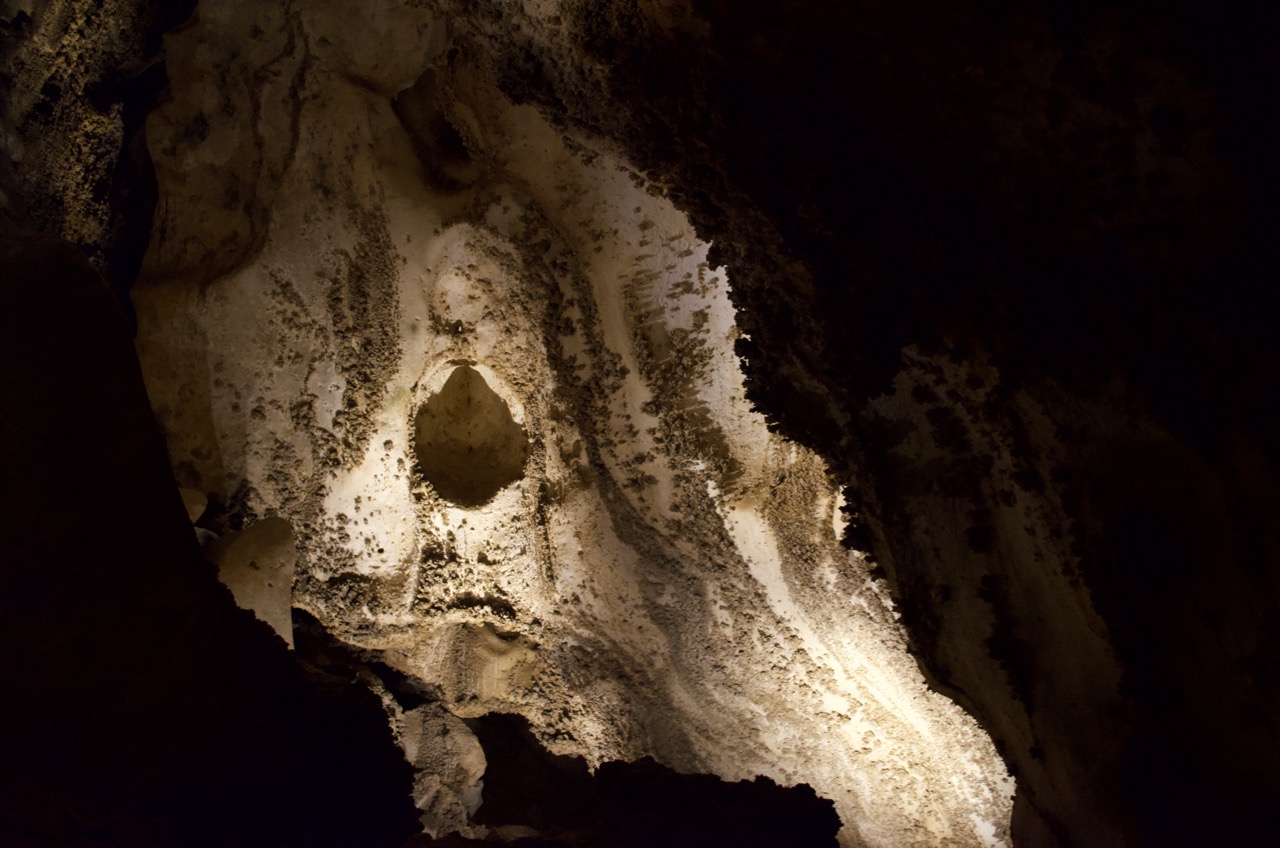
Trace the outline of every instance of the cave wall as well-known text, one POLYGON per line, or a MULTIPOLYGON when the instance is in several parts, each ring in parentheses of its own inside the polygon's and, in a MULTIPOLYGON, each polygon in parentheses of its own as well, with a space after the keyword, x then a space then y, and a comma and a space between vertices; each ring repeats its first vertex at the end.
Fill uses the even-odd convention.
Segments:
MULTIPOLYGON (((210 498, 202 530, 233 537, 265 520, 286 520, 298 539, 293 603, 336 637, 433 690, 451 715, 522 714, 549 750, 599 763, 651 756, 668 767, 742 781, 763 774, 785 785, 806 784, 837 805, 844 845, 1005 844, 1012 786, 988 739, 951 701, 924 686, 889 601, 860 553, 842 549, 838 488, 816 455, 773 434, 745 400, 728 279, 679 210, 607 141, 558 129, 533 107, 515 105, 496 86, 485 44, 463 38, 469 19, 413 4, 386 3, 353 28, 340 4, 317 0, 283 7, 220 3, 166 38, 172 98, 152 113, 146 128, 160 188, 153 237, 133 298, 139 321, 137 348, 179 483, 210 498)), ((428 832, 447 833, 431 802, 423 809, 428 832)))
POLYGON ((416 830, 409 769, 389 732, 378 700, 348 679, 307 673, 288 656, 283 642, 236 605, 202 558, 173 480, 142 382, 124 313, 82 253, 65 241, 12 226, 0 244, 0 269, 8 286, 0 340, 4 401, 0 466, 5 482, 1 508, 0 635, 5 645, 0 722, 5 757, 0 769, 0 841, 8 845, 100 845, 105 835, 129 845, 397 845, 416 830))
MULTIPOLYGON (((1015 12, 962 3, 926 13, 868 1, 835 9, 792 2, 741 10, 712 1, 683 3, 445 4, 453 41, 515 103, 527 103, 585 150, 611 154, 686 215, 710 267, 729 268, 749 395, 780 433, 815 450, 845 489, 851 546, 869 551, 892 585, 915 651, 932 684, 968 708, 992 736, 1019 783, 1013 837, 1018 844, 1244 844, 1270 832, 1276 787, 1277 617, 1275 511, 1276 354, 1270 277, 1275 261, 1274 12, 1262 3, 1239 3, 1229 15, 1192 4, 1028 4, 1015 12)), ((141 122, 164 83, 157 38, 173 22, 140 5, 32 3, 5 4, 3 197, 10 239, 32 225, 71 241, 101 267, 118 295, 133 280, 151 226, 141 122)), ((307 44, 284 8, 266 7, 244 34, 227 11, 224 40, 169 59, 195 65, 206 50, 224 72, 206 103, 171 106, 158 175, 197 212, 184 219, 159 210, 148 270, 153 298, 197 302, 266 251, 281 184, 298 153, 302 82, 348 63, 341 37, 307 44)), ((409 138, 394 157, 412 179, 455 194, 490 167, 441 125, 430 78, 398 67, 417 30, 383 23, 389 48, 351 86, 370 93, 360 108, 385 98, 409 138)), ((213 375, 178 371, 205 358, 202 336, 177 307, 165 314, 187 346, 169 366, 182 403, 156 409, 175 433, 199 433, 210 444, 213 375)), ((360 201, 303 224, 346 234, 329 271, 380 265, 374 201, 360 201)), ((257 518, 253 498, 217 482, 227 460, 212 451, 175 467, 181 481, 206 483, 217 515, 257 518)), ((17 449, 12 479, 54 479, 17 449)), ((24 252, 5 282, 58 263, 24 252)), ((343 302, 338 321, 368 321, 369 304, 343 302)), ((195 605, 230 609, 205 580, 195 605)), ((313 191, 360 193, 324 175, 313 191)), ((122 609, 134 609, 140 593, 117 591, 122 609)), ((337 385, 338 365, 314 385, 337 385)), ((52 276, 90 280, 85 268, 52 276)), ((91 638, 90 617, 70 628, 91 638)), ((19 354, 5 373, 31 367, 19 354)))
POLYGON ((850 485, 851 543, 871 551, 894 586, 917 653, 935 684, 969 707, 992 733, 1019 781, 1014 837, 1030 844, 1244 844, 1270 833, 1275 785, 1276 538, 1274 533, 1276 384, 1274 195, 1275 11, 1247 3, 1224 15, 1190 4, 1027 4, 1014 11, 973 3, 922 12, 895 4, 774 4, 745 14, 723 2, 569 4, 551 25, 529 14, 515 27, 492 5, 472 34, 488 44, 505 91, 580 129, 617 139, 652 179, 665 186, 732 273, 750 394, 780 431, 818 450, 850 485))
POLYGON ((294 662, 281 639, 236 605, 202 556, 171 471, 134 350, 129 316, 111 282, 135 276, 143 251, 119 234, 149 230, 150 213, 118 205, 122 186, 107 178, 128 154, 122 102, 129 85, 101 87, 155 56, 141 47, 155 14, 145 5, 76 6, 35 3, 13 19, 5 6, 3 155, 0 161, 0 480, 0 640, 4 645, 0 699, 0 843, 7 845, 399 845, 417 829, 411 775, 376 697, 350 679, 317 673, 294 662))
POLYGON ((59 236, 78 247, 104 277, 128 313, 127 293, 137 275, 148 241, 155 194, 153 173, 143 134, 143 122, 166 86, 161 35, 187 17, 193 5, 189 0, 159 4, 123 0, 64 2, 60 0, 21 0, 0 7, 0 75, 6 95, 0 107, 0 182, 5 209, 30 229, 59 236))

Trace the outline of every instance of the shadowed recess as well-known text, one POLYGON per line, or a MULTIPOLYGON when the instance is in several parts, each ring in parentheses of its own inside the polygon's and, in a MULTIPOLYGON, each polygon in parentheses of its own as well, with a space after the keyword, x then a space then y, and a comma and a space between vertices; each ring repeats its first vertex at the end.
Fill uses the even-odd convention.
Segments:
POLYGON ((488 501, 502 489, 521 478, 528 452, 528 440, 523 428, 513 419, 505 401, 489 387, 481 374, 465 364, 454 370, 438 393, 431 396, 417 413, 415 450, 420 471, 442 497, 460 506, 478 506, 488 501))

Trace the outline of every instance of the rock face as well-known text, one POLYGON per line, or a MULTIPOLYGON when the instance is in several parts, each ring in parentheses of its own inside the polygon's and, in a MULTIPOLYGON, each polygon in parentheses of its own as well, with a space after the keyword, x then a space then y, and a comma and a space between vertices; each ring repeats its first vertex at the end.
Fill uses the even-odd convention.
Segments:
MULTIPOLYGON (((1273 290, 1280 225, 1275 4, 1110 3, 782 3, 445 0, 427 3, 208 3, 160 45, 190 7, 123 0, 13 0, 0 4, 0 318, 1 620, 6 651, 0 840, 8 844, 188 844, 392 844, 413 824, 409 788, 426 831, 463 845, 492 825, 506 839, 587 819, 539 814, 546 786, 520 785, 550 762, 614 821, 631 816, 679 840, 650 809, 616 803, 618 786, 660 799, 680 778, 653 762, 733 779, 764 775, 835 800, 845 844, 1246 845, 1273 841, 1280 784, 1279 351, 1273 290), (134 280, 146 381, 183 497, 174 496, 117 315, 79 249, 121 299, 134 280), (201 569, 180 502, 239 600, 299 643, 292 655, 201 569), (939 691, 971 711, 1017 780, 1017 800, 987 737, 939 691)), ((821 799, 759 779, 754 793, 686 781, 672 803, 719 797, 730 822, 743 803, 811 811, 815 841, 826 834, 821 799)), ((596 820, 565 844, 609 842, 596 820)))
POLYGON ((458 833, 465 836, 485 836, 487 829, 475 823, 475 817, 482 803, 482 795, 488 763, 480 743, 463 722, 438 704, 419 705, 403 714, 401 735, 406 757, 416 772, 415 801, 421 811, 425 833, 435 837, 458 833))
POLYGON ((1277 12, 1258 3, 1227 19, 1188 5, 1030 4, 1013 13, 975 2, 921 10, 893 3, 779 4, 749 16, 727 2, 574 4, 560 18, 500 13, 495 2, 470 19, 504 91, 581 132, 615 138, 637 166, 669 191, 731 273, 751 396, 781 432, 818 450, 848 487, 852 544, 872 551, 894 588, 915 650, 935 685, 980 715, 1019 781, 1014 831, 1026 844, 1246 844, 1273 838, 1280 758, 1275 525, 1277 446, 1276 241, 1276 102, 1257 88, 1276 79, 1277 12))
POLYGON ((845 845, 1005 845, 1013 784, 976 722, 924 684, 887 597, 862 556, 839 545, 844 524, 835 482, 816 455, 771 433, 745 400, 727 279, 682 213, 606 142, 562 130, 501 94, 477 43, 453 38, 466 22, 411 4, 382 3, 355 27, 340 4, 316 1, 282 7, 220 3, 166 39, 172 97, 147 124, 160 187, 155 233, 134 301, 139 317, 138 352, 181 486, 209 493, 204 528, 225 534, 264 520, 287 520, 298 540, 293 602, 338 638, 435 691, 455 717, 519 713, 550 751, 599 763, 648 757, 680 771, 808 785, 837 805, 845 845))
POLYGON ((255 523, 238 532, 228 534, 211 545, 210 557, 218 566, 218 579, 231 590, 238 606, 253 611, 257 618, 266 623, 289 645, 293 646, 292 591, 296 566, 295 540, 291 527, 282 519, 273 517, 255 523))
POLYGON ((0 319, 0 380, 4 401, 0 424, 0 516, 0 635, 6 648, 0 668, 7 683, 0 697, 0 844, 9 845, 181 845, 325 846, 398 845, 415 831, 410 773, 385 726, 378 699, 342 678, 311 673, 296 665, 266 627, 238 608, 201 559, 151 414, 123 312, 83 254, 63 240, 20 230, 8 222, 0 239, 0 276, 9 286, 0 319))
POLYGON ((21 0, 0 5, 0 76, 6 92, 0 107, 0 203, 29 229, 56 235, 79 247, 103 274, 119 299, 127 304, 127 291, 136 277, 148 241, 155 188, 141 126, 165 83, 160 36, 181 21, 195 4, 189 0, 159 4, 128 0, 21 0))

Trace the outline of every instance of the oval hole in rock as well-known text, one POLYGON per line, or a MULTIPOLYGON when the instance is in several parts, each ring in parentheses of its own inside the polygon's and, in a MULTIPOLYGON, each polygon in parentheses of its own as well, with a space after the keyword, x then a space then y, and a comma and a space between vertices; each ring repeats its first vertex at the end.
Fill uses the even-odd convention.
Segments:
POLYGON ((492 390, 478 371, 464 364, 454 370, 438 393, 432 395, 418 411, 415 423, 415 451, 420 472, 442 497, 460 506, 478 506, 488 501, 503 488, 521 478, 528 453, 528 440, 524 430, 513 418, 505 401, 492 390))

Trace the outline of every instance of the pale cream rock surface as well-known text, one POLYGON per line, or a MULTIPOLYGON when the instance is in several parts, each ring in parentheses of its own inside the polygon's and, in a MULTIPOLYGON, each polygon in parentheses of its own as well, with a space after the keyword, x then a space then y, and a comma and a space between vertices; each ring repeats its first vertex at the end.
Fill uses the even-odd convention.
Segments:
POLYGON ((808 784, 837 804, 845 846, 1007 845, 1013 781, 976 722, 922 681, 886 593, 861 555, 843 549, 837 489, 818 457, 773 435, 745 400, 727 269, 714 268, 683 214, 599 141, 562 134, 532 108, 512 105, 493 85, 481 57, 449 49, 449 26, 424 4, 349 5, 301 0, 289 4, 203 3, 193 23, 167 38, 173 97, 148 123, 162 196, 143 281, 135 291, 139 355, 180 483, 207 493, 250 529, 275 520, 292 528, 297 567, 290 600, 350 644, 382 651, 386 663, 439 689, 448 712, 401 716, 400 737, 419 772, 418 802, 436 828, 466 817, 482 766, 460 732, 457 751, 424 752, 419 740, 435 725, 495 711, 523 714, 550 750, 599 762, 650 755, 679 770, 808 784), (422 471, 438 458, 448 466, 456 494, 440 491, 422 471), (490 451, 483 463, 454 462, 443 455, 461 448, 490 451), (448 427, 421 424, 439 402, 448 427))
POLYGON ((181 497, 189 519, 193 524, 201 518, 208 506, 208 497, 202 492, 187 488, 180 488, 179 493, 181 497))
POLYGON ((294 644, 292 620, 292 588, 296 567, 295 539, 288 522, 278 517, 268 517, 240 531, 229 533, 212 543, 210 557, 217 564, 219 580, 231 590, 238 606, 253 611, 257 618, 268 624, 292 648, 294 644))

